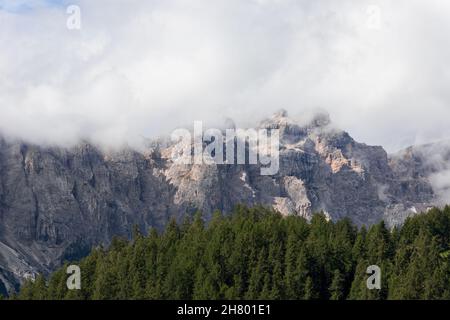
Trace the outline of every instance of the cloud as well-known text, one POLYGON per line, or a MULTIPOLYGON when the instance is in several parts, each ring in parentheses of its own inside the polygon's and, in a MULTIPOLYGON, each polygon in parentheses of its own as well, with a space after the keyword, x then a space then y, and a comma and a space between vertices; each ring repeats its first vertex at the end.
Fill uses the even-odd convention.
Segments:
POLYGON ((283 107, 296 117, 306 110, 318 107, 328 110, 333 120, 360 141, 382 145, 392 151, 410 144, 450 137, 450 92, 447 88, 450 78, 448 35, 450 31, 450 2, 437 0, 369 1, 224 0, 206 1, 159 0, 147 1, 95 1, 82 0, 73 2, 81 7, 82 30, 67 30, 66 25, 67 15, 64 1, 29 1, 38 4, 23 12, 7 9, 12 1, 0 1, 0 104, 0 131, 5 135, 40 143, 72 144, 83 138, 112 145, 135 141, 139 137, 169 133, 174 127, 191 125, 194 120, 203 120, 214 125, 231 116, 241 126, 254 124, 257 120, 283 107))
POLYGON ((415 152, 423 162, 423 170, 431 184, 438 200, 437 204, 444 206, 449 203, 450 195, 450 140, 446 140, 438 143, 420 146, 415 148, 415 152))

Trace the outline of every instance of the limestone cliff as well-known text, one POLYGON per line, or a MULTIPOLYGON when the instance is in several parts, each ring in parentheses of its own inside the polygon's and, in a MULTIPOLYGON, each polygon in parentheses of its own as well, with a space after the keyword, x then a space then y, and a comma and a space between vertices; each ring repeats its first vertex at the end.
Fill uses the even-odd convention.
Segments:
POLYGON ((239 203, 250 205, 262 204, 272 207, 283 214, 301 215, 309 220, 313 212, 322 211, 334 220, 349 216, 357 225, 376 223, 384 219, 389 225, 399 224, 407 217, 437 203, 437 197, 430 181, 431 169, 427 171, 406 151, 390 159, 382 147, 355 142, 347 133, 332 126, 327 115, 318 115, 306 124, 300 125, 288 117, 284 111, 260 123, 260 128, 280 128, 280 170, 275 176, 261 176, 258 165, 184 165, 174 164, 170 155, 173 144, 152 143, 143 153, 128 149, 117 152, 106 152, 86 143, 71 148, 43 147, 24 143, 0 140, 0 290, 11 289, 16 280, 32 276, 37 272, 47 273, 61 264, 63 260, 81 257, 94 245, 107 244, 114 235, 129 236, 135 224, 144 231, 151 227, 162 228, 171 217, 180 219, 200 208, 208 219, 214 209, 218 209, 226 212, 239 203))

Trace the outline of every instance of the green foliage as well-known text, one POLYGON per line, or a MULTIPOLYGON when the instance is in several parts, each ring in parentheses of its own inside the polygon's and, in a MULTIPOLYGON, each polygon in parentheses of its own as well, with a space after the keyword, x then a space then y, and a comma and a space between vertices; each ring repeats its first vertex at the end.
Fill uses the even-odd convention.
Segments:
POLYGON ((333 300, 340 300, 344 298, 344 291, 345 293, 344 286, 345 282, 344 279, 339 270, 336 270, 333 275, 333 279, 329 290, 330 292, 330 299, 333 300))
POLYGON ((350 221, 345 219, 335 223, 328 221, 323 214, 314 215, 310 223, 299 217, 283 217, 271 210, 260 207, 250 208, 239 206, 227 217, 216 211, 207 226, 199 213, 179 224, 172 220, 162 234, 152 229, 146 237, 135 227, 132 241, 117 238, 113 239, 108 250, 98 248, 78 263, 81 270, 81 290, 68 290, 66 286, 66 265, 52 274, 47 281, 41 275, 34 281, 26 281, 15 298, 33 300, 58 299, 336 299, 450 299, 450 207, 443 210, 434 209, 427 213, 407 219, 403 227, 390 230, 382 223, 358 230, 350 221), (366 283, 368 276, 365 271, 369 265, 377 265, 381 268, 382 290, 368 290, 366 283))

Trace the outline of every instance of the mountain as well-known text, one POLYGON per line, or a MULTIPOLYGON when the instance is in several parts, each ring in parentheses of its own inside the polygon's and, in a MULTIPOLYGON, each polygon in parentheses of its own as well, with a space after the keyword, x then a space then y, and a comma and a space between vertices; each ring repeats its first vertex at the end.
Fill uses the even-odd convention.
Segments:
POLYGON ((153 142, 143 151, 128 149, 108 152, 89 143, 83 143, 71 148, 45 147, 0 139, 0 290, 11 289, 21 279, 32 276, 38 272, 47 273, 56 268, 66 259, 76 259, 87 254, 93 245, 108 244, 114 235, 129 237, 135 224, 143 231, 151 227, 162 229, 173 216, 178 220, 201 209, 207 220, 216 209, 229 213, 236 204, 271 206, 284 215, 299 215, 309 219, 314 212, 322 211, 333 221, 349 216, 357 225, 368 225, 385 220, 389 226, 400 224, 408 217, 439 203, 439 195, 433 188, 436 173, 443 166, 434 168, 425 161, 431 154, 411 148, 389 157, 384 148, 356 142, 344 131, 335 128, 326 114, 319 114, 301 125, 289 117, 285 111, 281 111, 260 123, 259 128, 280 129, 280 153, 278 173, 272 176, 260 175, 260 165, 210 165, 204 164, 182 165, 173 162, 171 155, 177 145, 163 139, 153 142))
POLYGON ((390 165, 397 175, 405 178, 405 180, 412 180, 421 181, 432 185, 434 194, 433 203, 440 206, 448 204, 450 197, 450 141, 439 141, 434 143, 410 147, 390 156, 390 165))

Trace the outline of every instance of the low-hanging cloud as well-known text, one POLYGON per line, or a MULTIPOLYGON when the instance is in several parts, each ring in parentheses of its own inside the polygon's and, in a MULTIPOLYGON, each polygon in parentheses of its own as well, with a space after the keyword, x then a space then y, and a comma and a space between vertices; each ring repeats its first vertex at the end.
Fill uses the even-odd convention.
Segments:
POLYGON ((167 133, 175 127, 192 124, 195 119, 215 124, 230 116, 241 126, 249 125, 280 108, 284 108, 294 115, 300 115, 304 110, 318 107, 328 110, 334 122, 360 140, 372 144, 380 144, 392 151, 410 144, 419 143, 450 137, 450 92, 447 87, 450 82, 450 43, 450 2, 443 0, 358 1, 240 0, 186 1, 180 0, 158 1, 81 0, 72 2, 81 8, 81 30, 67 29, 66 1, 19 1, 20 7, 12 1, 0 1, 0 132, 4 135, 38 143, 72 144, 82 139, 112 145, 131 143, 141 136, 150 137, 167 133))

